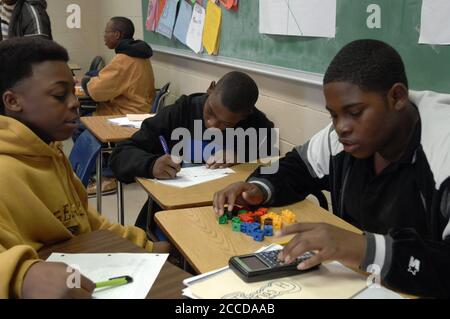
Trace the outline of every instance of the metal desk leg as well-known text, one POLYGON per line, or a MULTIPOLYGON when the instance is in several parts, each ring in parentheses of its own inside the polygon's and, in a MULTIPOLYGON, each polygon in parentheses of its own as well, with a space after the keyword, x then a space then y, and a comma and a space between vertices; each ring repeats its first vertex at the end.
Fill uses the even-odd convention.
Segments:
POLYGON ((97 206, 97 210, 101 215, 102 211, 102 159, 103 149, 101 149, 99 153, 98 153, 96 165, 96 194, 97 206))
POLYGON ((124 210, 123 191, 123 186, 121 182, 119 181, 117 181, 117 200, 118 218, 118 222, 122 225, 124 225, 124 210))

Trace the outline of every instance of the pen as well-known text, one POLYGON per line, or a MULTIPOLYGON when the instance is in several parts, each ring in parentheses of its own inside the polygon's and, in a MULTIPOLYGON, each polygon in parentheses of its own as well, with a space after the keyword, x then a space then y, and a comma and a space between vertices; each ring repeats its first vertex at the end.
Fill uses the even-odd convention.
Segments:
POLYGON ((132 277, 128 276, 123 276, 119 277, 111 278, 109 280, 95 283, 96 288, 99 288, 117 286, 127 284, 133 282, 133 281, 132 277))
POLYGON ((170 154, 169 148, 167 143, 164 137, 165 136, 160 135, 159 138, 161 145, 166 155, 170 154))

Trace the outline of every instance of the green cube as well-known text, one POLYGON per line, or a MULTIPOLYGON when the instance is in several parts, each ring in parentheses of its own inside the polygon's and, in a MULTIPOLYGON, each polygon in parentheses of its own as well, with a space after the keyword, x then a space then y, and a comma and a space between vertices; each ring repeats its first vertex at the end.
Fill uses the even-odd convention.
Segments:
POLYGON ((241 223, 233 223, 232 226, 232 231, 235 232, 240 232, 241 228, 241 223))
POLYGON ((218 218, 219 224, 228 224, 228 219, 226 215, 223 215, 218 218))
POLYGON ((241 221, 239 217, 235 217, 232 219, 232 223, 239 223, 240 225, 241 221))

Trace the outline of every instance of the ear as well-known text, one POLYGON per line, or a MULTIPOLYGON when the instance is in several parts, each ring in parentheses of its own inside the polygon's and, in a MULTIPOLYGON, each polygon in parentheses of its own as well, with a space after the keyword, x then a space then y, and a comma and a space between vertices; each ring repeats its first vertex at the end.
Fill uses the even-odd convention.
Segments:
POLYGON ((409 105, 409 91, 407 87, 403 84, 401 83, 397 83, 393 85, 388 94, 388 98, 391 102, 391 104, 395 110, 400 111, 404 109, 409 105))
POLYGON ((116 35, 116 40, 119 41, 123 39, 123 35, 122 32, 118 31, 114 34, 116 35))
POLYGON ((22 106, 20 102, 20 97, 14 92, 10 90, 8 90, 3 93, 2 98, 3 103, 5 107, 5 113, 10 112, 14 113, 18 113, 22 111, 23 110, 22 106))
POLYGON ((214 90, 216 86, 216 82, 214 81, 212 81, 208 89, 207 90, 207 94, 209 94, 210 95, 214 90))

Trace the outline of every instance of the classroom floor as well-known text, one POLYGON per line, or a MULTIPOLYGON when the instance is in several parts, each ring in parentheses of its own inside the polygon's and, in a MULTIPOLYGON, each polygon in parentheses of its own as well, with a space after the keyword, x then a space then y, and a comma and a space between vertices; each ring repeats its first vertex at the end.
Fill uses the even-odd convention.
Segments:
MULTIPOLYGON (((136 183, 128 185, 124 185, 123 189, 124 191, 124 201, 125 221, 125 225, 134 225, 137 217, 142 207, 147 199, 147 193, 136 183)), ((102 214, 108 218, 110 222, 118 222, 117 203, 117 197, 115 193, 110 195, 104 196, 102 198, 102 214)), ((89 198, 89 203, 92 207, 96 207, 96 197, 92 198, 89 198)))

